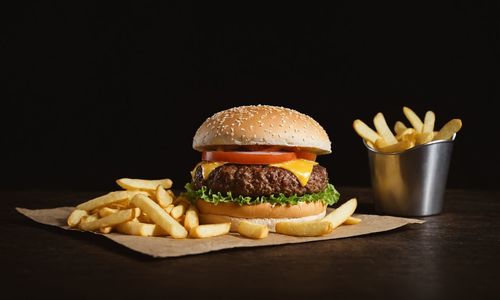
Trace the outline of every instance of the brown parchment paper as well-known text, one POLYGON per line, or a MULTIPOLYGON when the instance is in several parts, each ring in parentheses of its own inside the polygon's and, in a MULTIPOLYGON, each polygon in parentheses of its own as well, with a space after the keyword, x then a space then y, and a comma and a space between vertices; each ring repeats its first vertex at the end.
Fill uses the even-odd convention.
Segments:
MULTIPOLYGON (((117 233, 104 234, 92 232, 110 239, 119 244, 138 252, 155 257, 175 257, 187 255, 198 254, 225 249, 243 247, 254 247, 308 242, 351 237, 392 230, 405 225, 414 223, 419 224, 425 223, 422 220, 387 216, 360 214, 353 215, 362 219, 361 223, 354 225, 347 225, 336 228, 333 233, 319 237, 295 237, 278 234, 270 233, 268 238, 258 240, 254 240, 242 237, 235 233, 217 237, 202 239, 182 239, 178 240, 167 237, 143 237, 124 235, 117 233)), ((23 208, 15 208, 18 212, 39 223, 58 227, 67 230, 79 230, 67 227, 66 219, 75 207, 60 207, 49 209, 38 209, 34 210, 23 208)))

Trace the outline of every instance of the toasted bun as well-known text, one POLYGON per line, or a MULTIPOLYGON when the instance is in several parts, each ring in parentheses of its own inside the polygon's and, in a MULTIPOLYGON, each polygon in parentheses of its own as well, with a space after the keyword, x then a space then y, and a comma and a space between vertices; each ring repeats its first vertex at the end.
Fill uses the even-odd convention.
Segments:
POLYGON ((201 224, 211 224, 224 223, 231 222, 231 231, 236 233, 239 223, 243 221, 247 221, 252 223, 266 225, 270 231, 275 232, 275 225, 279 222, 301 222, 318 220, 324 217, 327 211, 324 211, 319 214, 297 218, 242 218, 226 216, 222 215, 206 214, 199 214, 201 224))
POLYGON ((278 219, 283 218, 300 218, 308 216, 316 215, 325 211, 326 211, 326 206, 320 202, 313 202, 307 203, 303 202, 296 205, 272 205, 268 203, 265 203, 253 205, 242 205, 231 203, 220 203, 216 205, 202 200, 201 199, 196 202, 197 209, 203 214, 210 214, 241 218, 274 218, 278 219))
POLYGON ((331 153, 331 143, 327 134, 320 124, 307 115, 298 112, 294 110, 282 107, 263 105, 245 106, 237 107, 222 111, 215 114, 209 118, 200 126, 195 135, 193 141, 193 148, 199 151, 210 150, 217 146, 232 145, 248 146, 253 145, 292 147, 299 147, 305 150, 318 154, 326 154, 331 153))

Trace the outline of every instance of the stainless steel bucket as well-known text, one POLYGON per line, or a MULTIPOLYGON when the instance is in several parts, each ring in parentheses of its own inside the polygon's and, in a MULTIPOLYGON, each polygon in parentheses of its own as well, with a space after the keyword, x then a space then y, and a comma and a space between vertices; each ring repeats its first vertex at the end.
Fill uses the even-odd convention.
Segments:
POLYGON ((381 153, 370 147, 365 143, 368 152, 372 185, 374 193, 375 208, 378 213, 400 216, 428 216, 441 213, 443 206, 443 198, 446 186, 448 172, 455 135, 450 140, 434 141, 426 144, 417 146, 400 153, 381 153))

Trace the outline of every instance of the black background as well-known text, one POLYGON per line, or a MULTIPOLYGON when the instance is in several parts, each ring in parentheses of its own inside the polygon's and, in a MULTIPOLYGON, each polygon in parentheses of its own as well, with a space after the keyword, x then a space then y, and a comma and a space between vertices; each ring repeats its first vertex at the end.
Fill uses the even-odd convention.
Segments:
POLYGON ((494 108, 498 99, 497 62, 498 40, 498 5, 459 1, 424 4, 336 3, 329 6, 286 3, 278 5, 212 3, 175 5, 171 3, 121 2, 107 6, 103 3, 46 1, 38 4, 26 4, 2 9, 2 82, 6 83, 1 109, 1 188, 113 189, 115 178, 126 177, 160 178, 171 177, 178 189, 189 179, 189 172, 201 156, 191 148, 192 138, 198 126, 208 117, 219 110, 243 104, 269 104, 286 106, 310 115, 323 125, 333 141, 333 154, 318 159, 329 170, 331 181, 337 185, 369 185, 367 154, 360 139, 352 129, 352 121, 358 117, 369 123, 376 112, 383 111, 390 124, 403 119, 402 105, 410 106, 421 116, 430 108, 437 114, 437 127, 455 117, 461 117, 464 125, 455 144, 448 186, 464 188, 496 188, 499 162, 496 146, 498 138, 498 114, 494 108))

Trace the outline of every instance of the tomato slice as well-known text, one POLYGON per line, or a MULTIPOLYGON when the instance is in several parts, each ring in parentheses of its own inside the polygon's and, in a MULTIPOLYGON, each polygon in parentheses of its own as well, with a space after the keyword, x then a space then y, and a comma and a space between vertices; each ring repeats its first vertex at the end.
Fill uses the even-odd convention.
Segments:
POLYGON ((207 161, 211 161, 226 162, 240 164, 267 164, 280 163, 300 158, 315 161, 316 157, 315 153, 305 152, 279 152, 257 151, 206 151, 202 153, 202 160, 207 161))
POLYGON ((250 151, 247 152, 243 151, 206 151, 202 153, 202 160, 208 161, 212 161, 227 162, 241 164, 268 164, 279 163, 297 159, 296 153, 292 152, 272 152, 250 151))
POLYGON ((315 161, 317 156, 315 153, 304 151, 300 151, 302 152, 295 152, 297 157, 297 158, 304 159, 308 160, 315 161))

